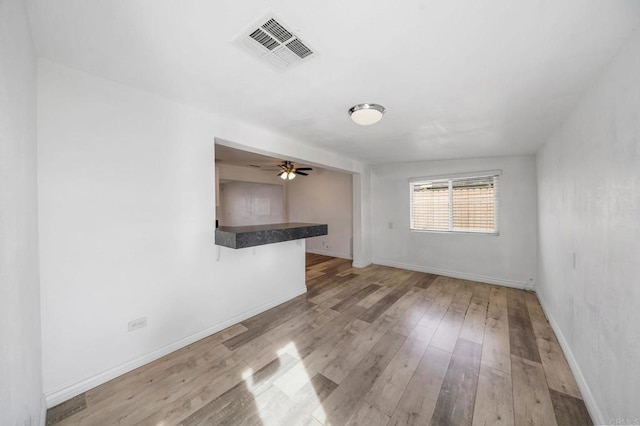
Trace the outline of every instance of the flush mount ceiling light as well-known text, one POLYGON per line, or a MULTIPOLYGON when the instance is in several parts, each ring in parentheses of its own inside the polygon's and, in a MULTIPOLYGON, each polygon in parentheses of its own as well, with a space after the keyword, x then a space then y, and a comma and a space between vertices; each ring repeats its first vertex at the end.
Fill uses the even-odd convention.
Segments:
POLYGON ((356 105, 349 109, 349 114, 352 120, 357 124, 365 126, 374 124, 378 122, 382 117, 386 109, 382 106, 377 104, 364 103, 356 105))

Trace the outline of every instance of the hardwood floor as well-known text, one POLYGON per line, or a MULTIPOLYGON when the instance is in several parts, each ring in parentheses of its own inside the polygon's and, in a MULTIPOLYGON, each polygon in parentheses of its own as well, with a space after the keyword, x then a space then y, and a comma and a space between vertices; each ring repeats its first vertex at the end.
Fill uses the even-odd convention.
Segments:
POLYGON ((374 265, 363 269, 352 269, 349 261, 316 255, 307 255, 308 293, 202 340, 89 391, 48 411, 47 423, 59 425, 237 425, 535 425, 592 424, 589 415, 559 345, 534 294, 514 289, 374 265))

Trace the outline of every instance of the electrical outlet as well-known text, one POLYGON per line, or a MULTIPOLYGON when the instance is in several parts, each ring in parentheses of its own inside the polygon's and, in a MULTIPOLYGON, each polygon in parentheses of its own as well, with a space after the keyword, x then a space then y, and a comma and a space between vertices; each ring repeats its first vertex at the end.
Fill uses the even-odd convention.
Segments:
POLYGON ((147 323, 147 317, 142 317, 137 319, 133 320, 128 323, 128 330, 129 332, 142 328, 146 327, 147 323))
POLYGON ((393 229, 394 225, 394 224, 393 222, 389 222, 388 225, 388 229, 393 229))

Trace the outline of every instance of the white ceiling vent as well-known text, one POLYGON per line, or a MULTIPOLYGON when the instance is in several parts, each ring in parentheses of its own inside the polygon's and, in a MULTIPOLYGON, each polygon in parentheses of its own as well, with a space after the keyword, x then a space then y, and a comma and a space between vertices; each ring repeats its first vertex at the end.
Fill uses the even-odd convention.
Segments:
POLYGON ((272 14, 269 14, 252 25, 249 29, 234 41, 239 47, 257 57, 271 66, 279 70, 283 70, 308 60, 315 56, 315 52, 305 43, 291 31, 284 26, 281 20, 272 14))

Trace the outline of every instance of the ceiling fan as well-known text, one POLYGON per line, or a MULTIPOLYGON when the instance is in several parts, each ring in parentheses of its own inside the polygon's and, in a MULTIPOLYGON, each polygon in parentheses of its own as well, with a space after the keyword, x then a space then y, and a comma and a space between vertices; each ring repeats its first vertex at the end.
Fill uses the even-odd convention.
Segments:
POLYGON ((308 176, 308 173, 305 173, 305 171, 310 171, 314 169, 308 167, 300 168, 296 168, 292 162, 288 161, 284 161, 284 162, 278 166, 281 168, 281 172, 277 175, 284 180, 290 180, 294 179, 296 175, 308 176))

